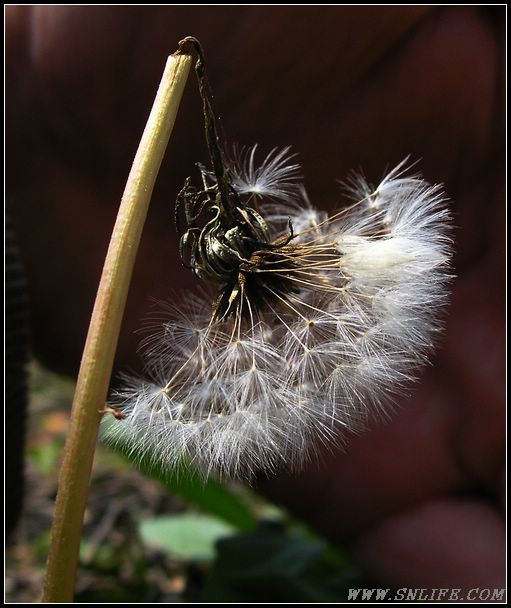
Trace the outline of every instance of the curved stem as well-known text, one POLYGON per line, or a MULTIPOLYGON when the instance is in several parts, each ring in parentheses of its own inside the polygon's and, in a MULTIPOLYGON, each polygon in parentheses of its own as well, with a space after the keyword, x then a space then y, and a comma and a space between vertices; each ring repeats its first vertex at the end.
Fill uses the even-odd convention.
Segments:
POLYGON ((191 64, 191 57, 179 51, 169 58, 124 191, 100 281, 83 355, 72 408, 69 433, 66 442, 59 479, 51 541, 43 592, 43 602, 71 602, 73 597, 83 519, 99 425, 108 389, 118 337, 135 259, 153 188, 175 120, 191 64))

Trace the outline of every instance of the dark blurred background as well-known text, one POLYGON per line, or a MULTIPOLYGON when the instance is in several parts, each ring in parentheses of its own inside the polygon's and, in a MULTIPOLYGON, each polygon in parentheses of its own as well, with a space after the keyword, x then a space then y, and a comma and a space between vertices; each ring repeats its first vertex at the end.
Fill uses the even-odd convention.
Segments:
MULTIPOLYGON (((392 423, 354 440, 348 455, 330 454, 321 468, 264 485, 264 491, 337 541, 349 542, 357 559, 388 584, 496 583, 502 579, 502 503, 504 442, 505 228, 504 196, 505 88, 504 81, 505 7, 458 6, 258 6, 208 7, 9 6, 6 10, 7 294, 7 419, 13 432, 7 434, 12 476, 8 488, 9 522, 14 522, 21 508, 19 500, 24 414, 24 363, 30 354, 58 374, 76 375, 97 285, 120 197, 167 57, 186 34, 198 37, 204 48, 216 106, 226 138, 242 145, 259 143, 262 155, 275 146, 291 145, 298 154, 311 202, 319 208, 332 209, 344 204, 338 183, 353 169, 361 169, 373 183, 409 154, 429 181, 444 183, 455 217, 456 276, 445 339, 419 391, 392 423), (472 538, 472 554, 459 540, 459 550, 446 553, 442 531, 451 517, 458 524, 456 539, 472 538), (321 508, 309 504, 313 495, 325 497, 321 508)), ((192 72, 157 183, 135 270, 115 370, 138 367, 136 330, 150 307, 150 297, 168 299, 197 284, 179 265, 172 206, 185 178, 195 172, 194 162, 207 160, 199 95, 192 72)))

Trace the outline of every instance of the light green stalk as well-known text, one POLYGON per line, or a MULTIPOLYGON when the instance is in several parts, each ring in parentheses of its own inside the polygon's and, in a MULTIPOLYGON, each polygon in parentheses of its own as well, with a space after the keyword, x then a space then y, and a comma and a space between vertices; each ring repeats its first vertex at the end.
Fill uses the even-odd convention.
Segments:
POLYGON ((154 185, 174 123, 191 64, 191 56, 177 53, 168 58, 164 73, 125 188, 104 266, 84 350, 72 408, 70 426, 61 466, 49 554, 43 592, 43 602, 71 602, 73 598, 81 535, 90 477, 100 421, 108 390, 115 352, 130 281, 142 231, 154 185))

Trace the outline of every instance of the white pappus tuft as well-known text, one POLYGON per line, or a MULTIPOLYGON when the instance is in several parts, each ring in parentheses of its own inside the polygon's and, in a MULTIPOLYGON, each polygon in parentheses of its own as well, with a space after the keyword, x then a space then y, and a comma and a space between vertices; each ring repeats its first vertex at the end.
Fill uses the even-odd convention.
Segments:
POLYGON ((281 466, 300 467, 320 442, 340 441, 344 430, 359 431, 372 416, 384 415, 398 390, 414 378, 417 368, 425 362, 440 329, 439 312, 446 302, 449 260, 451 256, 450 219, 441 188, 406 174, 405 161, 392 170, 375 189, 359 176, 350 187, 354 204, 330 216, 312 207, 299 180, 299 166, 290 162, 289 149, 273 150, 258 169, 254 163, 255 146, 228 168, 241 219, 215 224, 203 242, 197 236, 192 253, 192 266, 197 275, 220 285, 219 296, 189 298, 187 308, 173 310, 171 317, 144 341, 142 347, 148 379, 129 378, 113 397, 114 404, 122 410, 126 418, 108 426, 107 440, 121 442, 171 468, 184 461, 193 463, 201 472, 248 478, 259 471, 271 471, 281 466))
POLYGON ((286 147, 281 150, 275 148, 270 151, 261 165, 256 165, 255 154, 258 146, 257 144, 250 148, 243 148, 238 151, 234 150, 235 158, 230 167, 233 187, 241 194, 248 194, 260 199, 274 199, 288 202, 292 202, 303 187, 301 183, 301 165, 289 161, 297 154, 289 155, 291 147, 286 147))

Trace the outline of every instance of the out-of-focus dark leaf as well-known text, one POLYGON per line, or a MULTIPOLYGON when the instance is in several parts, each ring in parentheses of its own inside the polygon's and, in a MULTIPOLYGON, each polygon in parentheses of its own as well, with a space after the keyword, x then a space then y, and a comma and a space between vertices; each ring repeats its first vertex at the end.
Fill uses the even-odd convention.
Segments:
MULTIPOLYGON (((263 525, 260 529, 231 538, 220 540, 217 544, 218 556, 214 563, 204 591, 203 600, 209 602, 338 602, 345 598, 345 590, 353 573, 350 567, 333 565, 331 551, 327 544, 322 541, 288 533, 282 526, 263 525)), ((337 563, 342 563, 343 559, 338 559, 337 563)))

